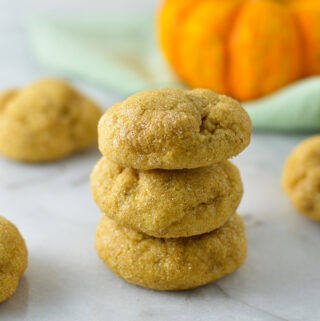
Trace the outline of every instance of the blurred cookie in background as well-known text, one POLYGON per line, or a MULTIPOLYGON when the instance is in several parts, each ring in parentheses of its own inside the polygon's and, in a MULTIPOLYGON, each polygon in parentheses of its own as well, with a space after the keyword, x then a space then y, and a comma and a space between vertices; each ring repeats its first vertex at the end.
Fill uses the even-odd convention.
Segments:
POLYGON ((316 135, 305 140, 295 148, 289 156, 284 166, 282 180, 282 184, 285 191, 291 200, 295 208, 302 214, 312 219, 320 221, 320 135, 316 135))
POLYGON ((6 300, 12 296, 15 292, 18 286, 19 281, 27 267, 28 263, 28 253, 25 242, 17 228, 9 221, 3 217, 0 216, 0 303, 6 300))
POLYGON ((10 90, 0 95, 0 153, 11 159, 23 162, 47 162, 57 160, 75 152, 80 151, 95 143, 97 139, 97 124, 101 114, 100 108, 92 101, 78 92, 67 83, 58 79, 43 79, 21 90, 10 90))

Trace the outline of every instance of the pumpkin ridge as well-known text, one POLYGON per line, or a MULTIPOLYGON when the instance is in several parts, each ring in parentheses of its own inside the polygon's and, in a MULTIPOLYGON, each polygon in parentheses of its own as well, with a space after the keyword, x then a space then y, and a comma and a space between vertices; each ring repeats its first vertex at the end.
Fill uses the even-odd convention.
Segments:
POLYGON ((176 32, 176 36, 173 42, 172 51, 173 59, 173 63, 175 64, 178 75, 183 79, 185 78, 184 76, 183 67, 181 67, 180 58, 181 58, 179 52, 180 52, 179 48, 181 47, 180 43, 181 41, 180 36, 180 32, 183 27, 185 22, 196 7, 201 5, 202 4, 202 0, 190 4, 184 11, 181 17, 179 28, 177 28, 176 32))
POLYGON ((306 0, 303 4, 297 1, 291 0, 290 3, 290 8, 293 15, 295 16, 303 42, 304 48, 303 46, 304 52, 303 58, 304 72, 304 77, 309 76, 315 75, 320 73, 320 7, 320 3, 312 0, 306 0))
POLYGON ((304 57, 308 57, 307 46, 307 42, 304 36, 304 32, 303 32, 301 24, 300 25, 298 14, 290 10, 292 14, 293 19, 296 26, 296 31, 297 31, 300 43, 300 76, 297 80, 308 76, 308 63, 306 58, 304 57))
POLYGON ((230 48, 230 44, 231 40, 235 27, 236 24, 241 12, 243 9, 245 5, 245 1, 242 1, 242 2, 238 4, 238 8, 235 9, 233 16, 230 20, 230 26, 229 24, 230 31, 228 34, 225 44, 226 49, 225 52, 226 56, 225 65, 225 84, 227 91, 227 95, 232 95, 231 84, 230 78, 231 80, 230 73, 230 55, 231 57, 230 48))
MULTIPOLYGON (((164 44, 163 35, 164 31, 163 30, 163 24, 162 17, 166 11, 171 9, 166 6, 169 6, 170 0, 163 0, 159 7, 158 23, 160 32, 160 47, 164 49, 163 51, 166 57, 170 63, 174 66, 174 70, 179 77, 183 79, 183 72, 179 61, 179 57, 177 54, 177 49, 180 45, 180 41, 178 41, 179 37, 179 32, 183 25, 185 19, 196 6, 201 4, 203 1, 197 1, 195 2, 191 1, 184 7, 179 10, 175 17, 176 23, 175 22, 176 27, 171 30, 172 34, 170 38, 165 41, 168 44, 164 44), (169 47, 168 45, 169 41, 169 47)), ((169 24, 167 20, 165 24, 169 24)))
POLYGON ((246 3, 237 22, 234 34, 230 44, 231 60, 230 58, 232 68, 230 78, 232 94, 240 100, 251 100, 265 95, 282 87, 283 86, 300 78, 302 73, 301 58, 300 39, 297 34, 297 27, 295 23, 294 18, 287 6, 283 2, 279 2, 268 0, 262 0, 258 1, 250 1, 246 3), (272 24, 267 22, 272 20, 272 24))
POLYGON ((218 0, 201 0, 201 5, 195 7, 192 13, 188 15, 183 24, 180 35, 181 37, 177 52, 180 58, 180 67, 184 70, 183 79, 189 86, 196 88, 206 88, 210 89, 214 88, 217 93, 222 94, 227 94, 225 64, 227 48, 226 40, 229 33, 230 26, 230 21, 236 13, 240 4, 246 0, 236 0, 221 2, 218 0), (216 5, 218 10, 213 11, 216 5))

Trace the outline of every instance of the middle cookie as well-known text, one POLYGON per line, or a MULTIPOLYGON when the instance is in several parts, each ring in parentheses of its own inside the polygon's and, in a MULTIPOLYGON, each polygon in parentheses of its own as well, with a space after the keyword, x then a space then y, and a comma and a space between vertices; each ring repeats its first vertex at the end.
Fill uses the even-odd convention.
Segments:
POLYGON ((91 181, 93 197, 102 212, 119 223, 127 227, 152 236, 166 238, 187 237, 209 232, 225 224, 235 212, 241 200, 243 189, 239 171, 231 162, 225 161, 206 167, 184 170, 158 170, 142 171, 123 167, 110 161, 103 157, 96 165, 91 176, 91 181))

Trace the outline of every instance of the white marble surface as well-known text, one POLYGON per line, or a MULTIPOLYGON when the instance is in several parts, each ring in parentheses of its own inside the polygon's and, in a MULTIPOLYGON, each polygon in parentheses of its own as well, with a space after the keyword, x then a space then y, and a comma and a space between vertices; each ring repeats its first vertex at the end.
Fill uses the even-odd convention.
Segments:
MULTIPOLYGON (((161 293, 129 285, 112 274, 97 257, 93 246, 94 234, 101 215, 91 198, 88 176, 99 155, 96 148, 57 163, 37 166, 20 164, 0 158, 0 213, 15 223, 25 238, 29 249, 29 266, 15 295, 8 301, 0 305, 0 320, 61 321, 111 320, 115 321, 170 320, 192 321, 197 320, 234 320, 241 321, 262 320, 313 321, 320 320, 320 225, 310 221, 296 213, 283 193, 280 184, 280 177, 284 160, 292 148, 306 136, 296 135, 253 134, 251 146, 235 160, 241 171, 245 189, 245 193, 239 212, 245 219, 248 236, 249 255, 246 264, 236 272, 211 285, 184 292, 161 293)), ((0 5, 0 89, 23 84, 49 73, 36 65, 30 58, 23 27, 25 14, 33 10, 71 10, 77 2, 81 11, 86 7, 86 1, 33 1, 1 0, 0 5)), ((106 91, 75 81, 78 85, 106 108, 119 99, 106 91)), ((95 0, 89 2, 106 9, 115 5, 120 9, 134 2, 119 0, 115 3, 95 0)), ((134 3, 142 8, 154 5, 156 1, 136 0, 134 3)))

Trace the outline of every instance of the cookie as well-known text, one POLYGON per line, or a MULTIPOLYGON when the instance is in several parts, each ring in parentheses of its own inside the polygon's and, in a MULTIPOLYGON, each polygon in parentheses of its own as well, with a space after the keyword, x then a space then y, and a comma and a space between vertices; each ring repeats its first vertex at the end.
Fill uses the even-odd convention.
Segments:
POLYGON ((197 287, 214 281, 234 271, 244 263, 247 251, 246 238, 243 220, 237 215, 233 215, 229 221, 222 227, 212 232, 198 236, 186 238, 166 239, 152 237, 127 229, 105 216, 102 219, 97 229, 95 244, 98 255, 113 272, 128 282, 144 287, 160 290, 182 290, 197 287))
POLYGON ((299 212, 312 219, 320 221, 320 134, 307 139, 297 146, 289 156, 284 166, 282 180, 282 184, 285 191, 291 200, 294 206, 299 212))
POLYGON ((122 167, 108 160, 104 157, 97 164, 92 172, 91 179, 93 198, 103 212, 111 218, 131 229, 156 237, 163 237, 167 238, 184 237, 206 233, 211 231, 223 225, 235 212, 240 202, 243 192, 239 171, 233 164, 228 161, 221 162, 207 167, 185 170, 157 170, 143 171, 122 167))
POLYGON ((78 151, 82 150, 96 142, 97 136, 97 127, 98 121, 102 113, 99 107, 93 102, 76 91, 68 83, 55 79, 46 79, 33 84, 30 86, 20 90, 11 90, 0 95, 0 152, 7 157, 18 161, 31 162, 44 162, 56 160, 78 151))
POLYGON ((0 216, 0 302, 4 301, 11 297, 15 292, 18 286, 19 280, 23 274, 27 267, 28 263, 28 255, 26 246, 24 240, 16 227, 10 222, 4 218, 0 216))
POLYGON ((161 89, 141 92, 130 97, 126 100, 115 105, 106 112, 101 119, 98 126, 99 138, 99 146, 102 154, 110 160, 123 166, 144 170, 155 169, 187 169, 208 166, 234 156, 241 152, 250 143, 251 127, 251 122, 248 115, 238 102, 229 97, 216 94, 209 90, 203 89, 186 90, 178 89, 161 89))

